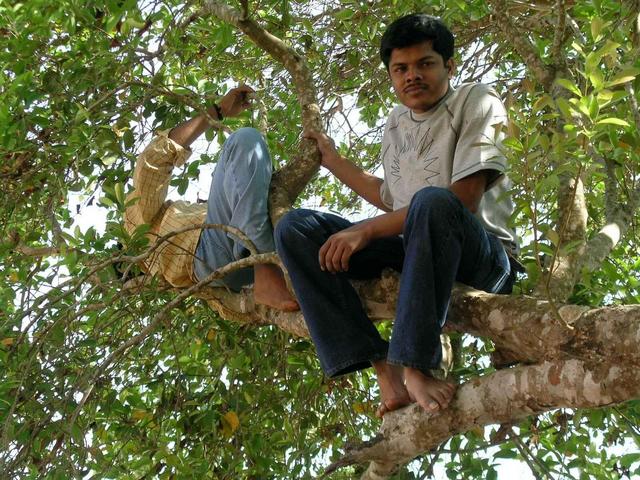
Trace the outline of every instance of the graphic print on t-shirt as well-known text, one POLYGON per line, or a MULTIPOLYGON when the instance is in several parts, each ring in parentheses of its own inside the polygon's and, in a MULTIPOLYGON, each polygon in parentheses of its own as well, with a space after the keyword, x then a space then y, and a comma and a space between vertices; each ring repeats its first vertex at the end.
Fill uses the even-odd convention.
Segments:
MULTIPOLYGON (((389 152, 390 148, 387 148, 383 154, 383 159, 388 154, 393 155, 389 164, 393 185, 402 180, 402 172, 409 172, 416 171, 416 168, 421 162, 423 166, 425 186, 434 186, 435 184, 432 180, 440 175, 440 171, 436 170, 439 158, 432 150, 435 140, 431 132, 431 127, 427 128, 425 132, 421 132, 422 122, 405 131, 401 142, 397 143, 393 145, 393 152, 389 152)), ((397 129, 399 124, 399 119, 389 126, 389 131, 397 129)))

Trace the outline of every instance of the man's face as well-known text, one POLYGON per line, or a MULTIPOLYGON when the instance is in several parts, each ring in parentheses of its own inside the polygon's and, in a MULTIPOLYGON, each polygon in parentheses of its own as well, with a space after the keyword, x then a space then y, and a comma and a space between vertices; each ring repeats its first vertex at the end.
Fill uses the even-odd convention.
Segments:
POLYGON ((452 78, 455 66, 452 58, 445 63, 442 56, 433 50, 431 40, 425 42, 403 48, 397 48, 392 50, 389 66, 389 74, 395 92, 400 102, 416 113, 422 113, 428 110, 438 102, 447 92, 449 85, 449 80, 452 78))

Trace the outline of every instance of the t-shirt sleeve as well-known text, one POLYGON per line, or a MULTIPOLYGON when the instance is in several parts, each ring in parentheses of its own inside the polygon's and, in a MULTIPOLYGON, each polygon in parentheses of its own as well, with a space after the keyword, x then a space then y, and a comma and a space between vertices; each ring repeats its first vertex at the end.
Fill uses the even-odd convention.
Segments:
POLYGON ((493 172, 488 181, 487 189, 491 188, 502 176, 506 169, 506 159, 501 150, 501 142, 504 137, 507 125, 507 116, 505 107, 497 94, 491 87, 481 84, 473 86, 463 106, 461 114, 462 119, 454 156, 452 175, 452 183, 462 179, 481 170, 488 170, 493 172))
POLYGON ((390 189, 388 181, 389 171, 389 166, 386 161, 387 155, 386 155, 390 140, 389 135, 389 123, 394 121, 392 119, 394 112, 392 112, 385 125, 381 147, 380 158, 383 168, 383 180, 380 186, 380 198, 383 203, 389 210, 393 210, 394 204, 394 199, 390 189))
POLYGON ((386 174, 384 179, 380 186, 380 197, 383 203, 389 210, 393 210, 394 201, 388 186, 386 179, 386 174))

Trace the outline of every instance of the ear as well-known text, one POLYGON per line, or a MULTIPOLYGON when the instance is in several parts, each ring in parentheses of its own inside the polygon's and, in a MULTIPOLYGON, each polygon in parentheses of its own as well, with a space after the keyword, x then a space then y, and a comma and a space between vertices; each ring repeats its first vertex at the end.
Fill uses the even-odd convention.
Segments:
POLYGON ((456 65, 454 60, 452 56, 445 64, 446 69, 447 67, 448 73, 448 78, 450 79, 454 77, 456 65))

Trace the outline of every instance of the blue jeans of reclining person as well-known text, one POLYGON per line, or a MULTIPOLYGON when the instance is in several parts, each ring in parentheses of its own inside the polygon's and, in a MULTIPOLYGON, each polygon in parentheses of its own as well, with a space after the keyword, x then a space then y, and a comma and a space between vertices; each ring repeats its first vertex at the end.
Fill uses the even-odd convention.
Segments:
POLYGON ((510 264, 502 242, 484 229, 480 223, 452 192, 444 188, 428 187, 416 193, 411 202, 405 222, 403 235, 374 240, 366 247, 352 256, 348 272, 333 274, 319 269, 318 250, 331 235, 352 225, 349 221, 335 215, 308 210, 295 210, 287 214, 278 224, 275 230, 276 249, 288 271, 323 369, 328 376, 333 377, 371 366, 372 361, 386 359, 389 363, 416 368, 424 372, 437 368, 441 360, 440 335, 446 316, 452 288, 455 280, 489 292, 511 291, 510 264), (401 272, 397 309, 390 342, 386 342, 366 315, 360 300, 349 280, 376 277, 387 266, 401 272))
MULTIPOLYGON (((260 253, 274 251, 273 231, 268 212, 268 194, 272 173, 272 165, 267 146, 261 134, 253 128, 241 128, 230 135, 223 145, 220 156, 213 173, 207 207, 206 223, 230 225, 237 228, 248 236, 260 253)), ((201 280, 217 269, 232 262, 248 256, 249 252, 245 245, 235 236, 219 229, 203 229, 195 254, 194 272, 197 279, 201 280)), ((225 285, 235 290, 253 282, 253 268, 246 268, 232 272, 213 284, 225 285)))

